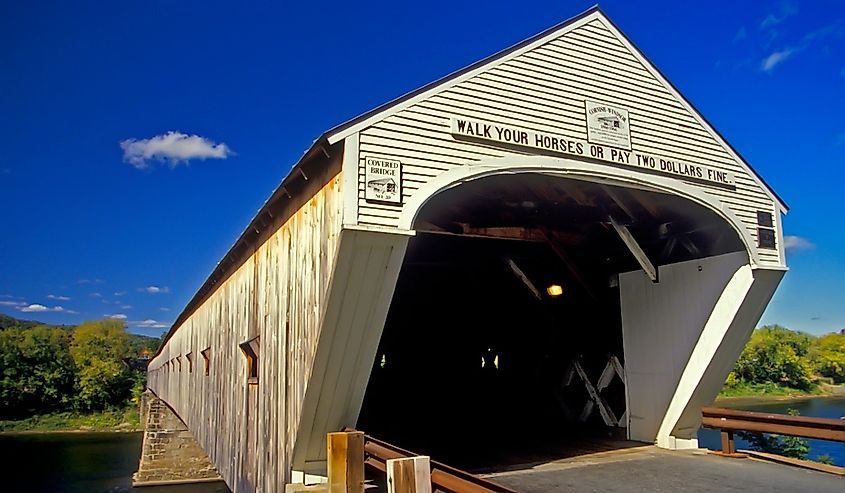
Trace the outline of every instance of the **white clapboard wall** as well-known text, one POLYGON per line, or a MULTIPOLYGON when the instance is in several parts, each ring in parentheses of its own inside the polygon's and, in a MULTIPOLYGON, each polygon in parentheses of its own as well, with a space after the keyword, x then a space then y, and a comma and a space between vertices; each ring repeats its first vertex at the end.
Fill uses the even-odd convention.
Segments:
MULTIPOLYGON (((404 206, 367 201, 365 197, 365 159, 370 158, 397 160, 402 163, 402 198, 405 203, 426 183, 447 170, 485 160, 515 156, 531 156, 532 150, 508 149, 491 144, 457 140, 451 135, 450 118, 458 117, 562 136, 587 142, 585 101, 594 101, 629 110, 632 152, 660 156, 731 173, 735 178, 735 189, 698 181, 688 182, 718 198, 746 225, 752 238, 757 241, 757 211, 770 212, 778 223, 781 211, 772 195, 736 156, 629 44, 608 20, 598 12, 558 31, 536 46, 500 58, 468 74, 449 81, 382 113, 358 128, 359 148, 358 220, 361 225, 395 227, 404 206)), ((784 265, 779 249, 759 249, 760 265, 784 265)))

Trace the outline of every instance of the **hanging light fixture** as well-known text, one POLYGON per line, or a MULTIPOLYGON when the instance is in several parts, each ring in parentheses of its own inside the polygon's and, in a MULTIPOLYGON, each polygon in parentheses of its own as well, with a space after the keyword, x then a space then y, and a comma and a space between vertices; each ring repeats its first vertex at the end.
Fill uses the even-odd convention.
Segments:
POLYGON ((563 292, 563 289, 561 285, 555 284, 551 284, 553 285, 548 286, 546 290, 548 295, 553 298, 560 296, 563 292))

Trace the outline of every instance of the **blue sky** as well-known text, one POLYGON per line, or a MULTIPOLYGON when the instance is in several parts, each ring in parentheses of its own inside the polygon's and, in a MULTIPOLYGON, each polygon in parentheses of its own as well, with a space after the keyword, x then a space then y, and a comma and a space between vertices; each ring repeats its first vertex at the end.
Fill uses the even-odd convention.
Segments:
MULTIPOLYGON (((323 130, 534 34, 593 5, 587 1, 467 3, 437 1, 282 5, 289 2, 1 2, 0 7, 0 302, 0 312, 57 324, 108 316, 124 317, 132 331, 157 336, 170 324, 299 156, 323 130)), ((793 208, 785 221, 791 269, 762 321, 820 333, 845 327, 845 232, 842 184, 845 173, 845 1, 817 0, 802 2, 602 2, 603 9, 793 208)))

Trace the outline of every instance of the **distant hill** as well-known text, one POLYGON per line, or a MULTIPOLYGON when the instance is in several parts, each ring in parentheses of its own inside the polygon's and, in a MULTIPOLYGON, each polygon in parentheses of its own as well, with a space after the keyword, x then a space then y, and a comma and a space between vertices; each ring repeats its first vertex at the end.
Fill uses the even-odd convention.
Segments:
MULTIPOLYGON (((126 332, 129 337, 129 341, 131 352, 135 357, 152 356, 156 351, 161 341, 160 337, 158 338, 126 332)), ((66 325, 52 325, 37 321, 25 320, 20 319, 4 314, 0 314, 0 331, 11 328, 18 329, 27 329, 41 325, 48 325, 73 330, 76 326, 66 325)))
POLYGON ((161 342, 160 338, 128 333, 129 337, 129 342, 132 354, 136 357, 152 357, 157 350, 161 342))
POLYGON ((39 325, 43 325, 41 322, 17 319, 13 317, 4 314, 0 314, 0 331, 9 328, 15 328, 24 329, 33 327, 39 325))

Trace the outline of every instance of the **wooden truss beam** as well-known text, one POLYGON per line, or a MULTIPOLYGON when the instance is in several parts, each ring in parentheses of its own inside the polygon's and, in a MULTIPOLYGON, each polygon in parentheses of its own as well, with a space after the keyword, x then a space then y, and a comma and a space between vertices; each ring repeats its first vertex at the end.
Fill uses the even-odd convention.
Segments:
POLYGON ((538 300, 542 300, 542 296, 540 292, 534 284, 530 280, 525 274, 515 263, 512 259, 508 258, 507 257, 506 261, 508 265, 516 277, 522 281, 523 283, 529 290, 538 300))
POLYGON ((656 268, 642 249, 637 242, 626 226, 619 223, 611 216, 609 216, 610 222, 614 229, 631 252, 646 273, 653 282, 658 282, 658 272, 656 268))
POLYGON ((569 256, 562 248, 555 239, 553 233, 544 228, 540 230, 546 242, 561 261, 570 273, 580 284, 591 298, 595 299, 596 297, 592 290, 586 282, 580 271, 573 260, 569 256))

